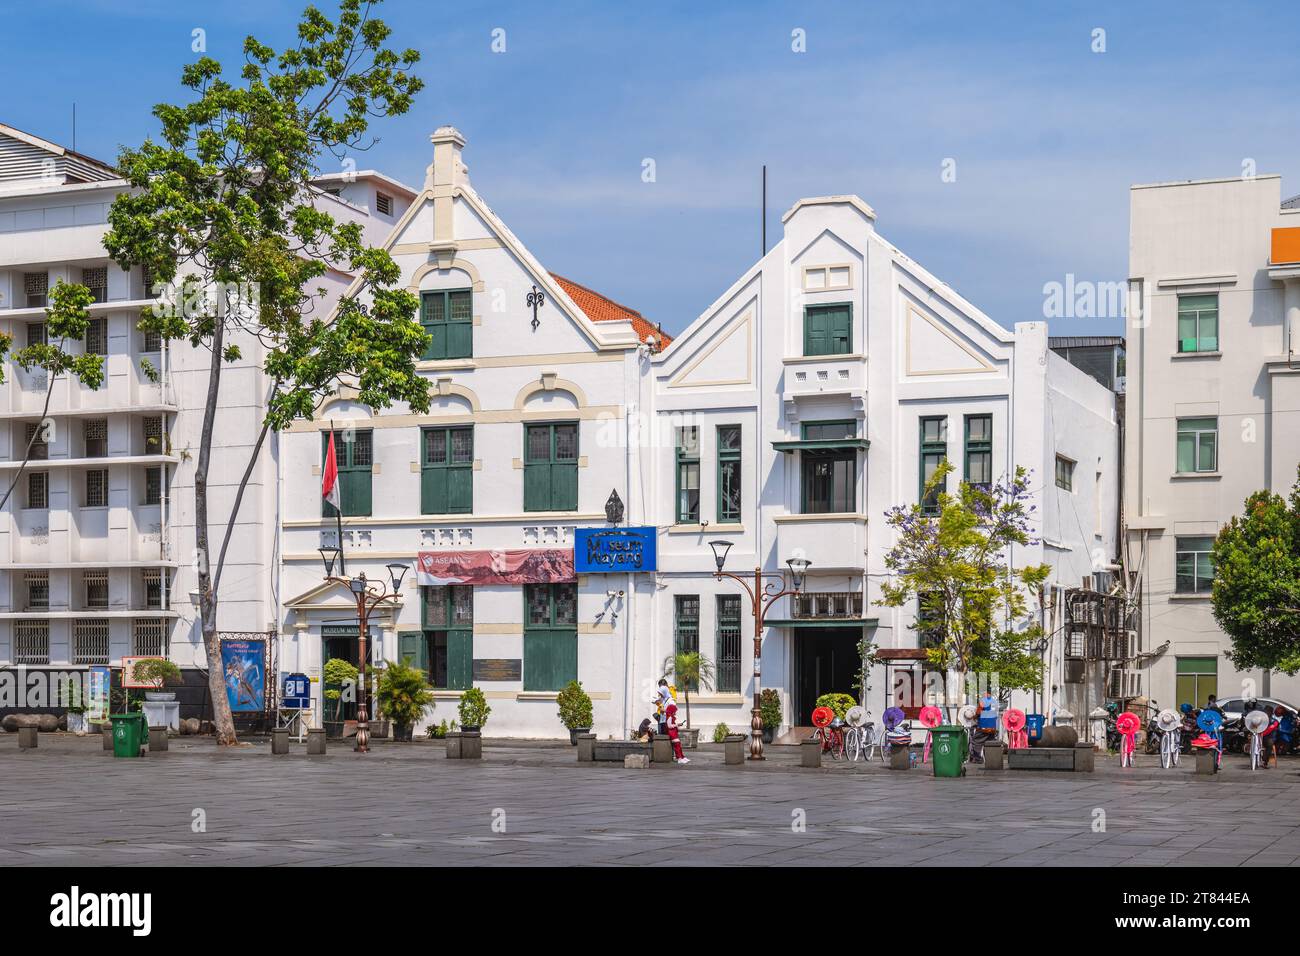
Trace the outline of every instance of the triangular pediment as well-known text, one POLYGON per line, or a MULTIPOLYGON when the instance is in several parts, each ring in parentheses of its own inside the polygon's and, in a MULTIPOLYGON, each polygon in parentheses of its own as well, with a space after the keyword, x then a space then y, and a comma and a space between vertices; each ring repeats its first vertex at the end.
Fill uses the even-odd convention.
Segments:
POLYGON ((754 311, 752 306, 747 306, 720 331, 713 341, 707 344, 669 383, 669 388, 694 388, 745 385, 753 384, 753 337, 754 311))
POLYGON ((906 307, 906 341, 905 374, 913 376, 951 375, 994 372, 996 368, 989 356, 948 324, 912 305, 906 307))

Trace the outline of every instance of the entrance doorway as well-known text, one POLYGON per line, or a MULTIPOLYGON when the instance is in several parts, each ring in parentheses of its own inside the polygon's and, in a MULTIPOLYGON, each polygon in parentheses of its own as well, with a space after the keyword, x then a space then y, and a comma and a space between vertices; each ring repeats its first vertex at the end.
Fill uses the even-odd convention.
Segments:
POLYGON ((860 664, 858 645, 862 635, 862 627, 793 627, 794 655, 794 689, 792 723, 796 726, 810 726, 812 712, 819 696, 829 693, 845 693, 857 699, 858 695, 853 686, 860 664))
MULTIPOLYGON (((342 691, 340 686, 323 683, 323 667, 326 662, 335 658, 344 660, 356 667, 359 663, 359 637, 358 628, 354 626, 324 625, 322 629, 322 692, 334 690, 342 691)), ((329 721, 344 721, 356 719, 356 700, 330 699, 322 693, 323 719, 329 721)))

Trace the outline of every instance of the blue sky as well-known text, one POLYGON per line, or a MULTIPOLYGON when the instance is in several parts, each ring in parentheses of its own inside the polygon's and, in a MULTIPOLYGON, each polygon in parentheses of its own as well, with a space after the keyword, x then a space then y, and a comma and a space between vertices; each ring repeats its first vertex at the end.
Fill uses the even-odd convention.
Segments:
MULTIPOLYGON (((1129 3, 479 3, 434 4, 391 0, 378 8, 402 45, 420 49, 427 86, 409 115, 377 126, 380 143, 358 160, 418 186, 429 159, 428 132, 450 122, 469 139, 465 158, 476 188, 548 268, 600 290, 676 331, 693 319, 756 259, 759 249, 759 173, 769 165, 768 243, 780 237, 780 214, 801 196, 856 192, 876 209, 878 231, 1005 325, 1042 318, 1044 282, 1123 280, 1126 275, 1129 184, 1241 175, 1244 160, 1283 176, 1284 195, 1300 194, 1300 132, 1294 99, 1300 68, 1294 45, 1300 14, 1295 4, 1129 3), (791 51, 794 29, 806 31, 806 53, 791 51), (492 30, 505 30, 506 52, 492 52, 492 30), (641 181, 645 158, 655 159, 656 182, 641 181), (1105 53, 1091 52, 1096 28, 1105 29, 1105 53), (942 181, 942 163, 956 160, 956 181, 942 181)), ((191 59, 191 30, 205 29, 209 53, 235 69, 246 33, 278 47, 289 40, 303 3, 273 0, 6 3, 0 43, 0 121, 67 144, 76 101, 78 150, 108 159, 153 131, 152 104, 179 97, 178 68, 191 59)), ((1054 320, 1056 333, 1115 333, 1118 320, 1054 320)))

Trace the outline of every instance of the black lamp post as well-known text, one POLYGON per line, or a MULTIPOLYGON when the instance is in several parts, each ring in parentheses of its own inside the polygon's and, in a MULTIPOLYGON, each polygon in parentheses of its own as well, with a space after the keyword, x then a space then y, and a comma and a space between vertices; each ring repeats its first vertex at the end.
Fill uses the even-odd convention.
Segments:
POLYGON ((753 661, 754 696, 751 720, 750 760, 764 760, 760 696, 761 668, 761 642, 766 613, 777 600, 784 596, 798 594, 801 590, 811 562, 799 554, 787 560, 792 587, 787 588, 783 572, 764 572, 759 566, 754 569, 752 580, 724 570, 726 558, 732 546, 728 540, 710 541, 716 565, 715 579, 730 578, 740 583, 750 598, 754 627, 753 661))
POLYGON ((364 572, 351 579, 334 575, 335 562, 341 563, 342 551, 337 547, 323 547, 318 549, 322 557, 326 580, 347 586, 357 603, 359 651, 358 679, 360 687, 358 697, 357 728, 355 752, 368 753, 369 733, 367 667, 368 652, 367 647, 369 617, 379 605, 386 602, 396 603, 400 596, 401 583, 408 568, 405 564, 394 562, 386 565, 392 586, 391 593, 381 585, 370 584, 364 572))

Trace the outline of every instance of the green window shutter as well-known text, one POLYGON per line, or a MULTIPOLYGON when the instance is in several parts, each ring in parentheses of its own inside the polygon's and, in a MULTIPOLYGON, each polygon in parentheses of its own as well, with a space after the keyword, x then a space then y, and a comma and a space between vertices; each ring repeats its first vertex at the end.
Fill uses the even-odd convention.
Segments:
POLYGON ((472 483, 473 473, 472 466, 456 466, 446 469, 447 478, 446 483, 446 513, 467 514, 473 512, 472 483))
POLYGON ((421 480, 421 505, 423 514, 447 514, 449 468, 424 467, 422 471, 421 480))
POLYGON ((852 310, 849 304, 806 307, 804 317, 804 355, 849 354, 852 348, 852 310))
POLYGON ((578 504, 578 427, 576 423, 543 424, 525 426, 524 473, 524 511, 576 511, 578 504))
POLYGON ((851 310, 847 305, 830 313, 828 330, 830 350, 831 354, 848 354, 851 350, 851 310))
POLYGON ((539 691, 559 691, 571 680, 577 680, 577 634, 575 630, 552 629, 538 629, 526 632, 524 640, 524 690, 539 691))
POLYGON ((447 631, 447 689, 464 690, 472 687, 473 644, 472 629, 456 629, 447 631))
MULTIPOLYGON (((355 431, 351 442, 342 440, 343 431, 335 431, 335 446, 340 500, 343 516, 369 516, 372 512, 372 431, 355 431)), ((322 516, 332 518, 337 514, 336 509, 322 498, 322 516)), ((322 434, 322 471, 328 450, 329 431, 322 434)))
POLYGON ((572 463, 555 463, 551 469, 551 510, 560 511, 573 511, 578 509, 578 469, 576 461, 572 463))
POLYGON ((427 360, 437 360, 472 357, 472 335, 473 323, 471 290, 425 291, 421 296, 421 324, 432 339, 423 357, 427 360))
POLYGON ((406 631, 399 633, 399 654, 403 662, 427 672, 428 668, 426 639, 423 631, 406 631))
POLYGON ((805 310, 804 339, 804 354, 809 356, 828 354, 829 350, 828 322, 824 310, 810 308, 805 310))
POLYGON ((529 512, 550 510, 551 490, 550 476, 551 472, 549 463, 527 463, 524 469, 524 510, 529 512))

